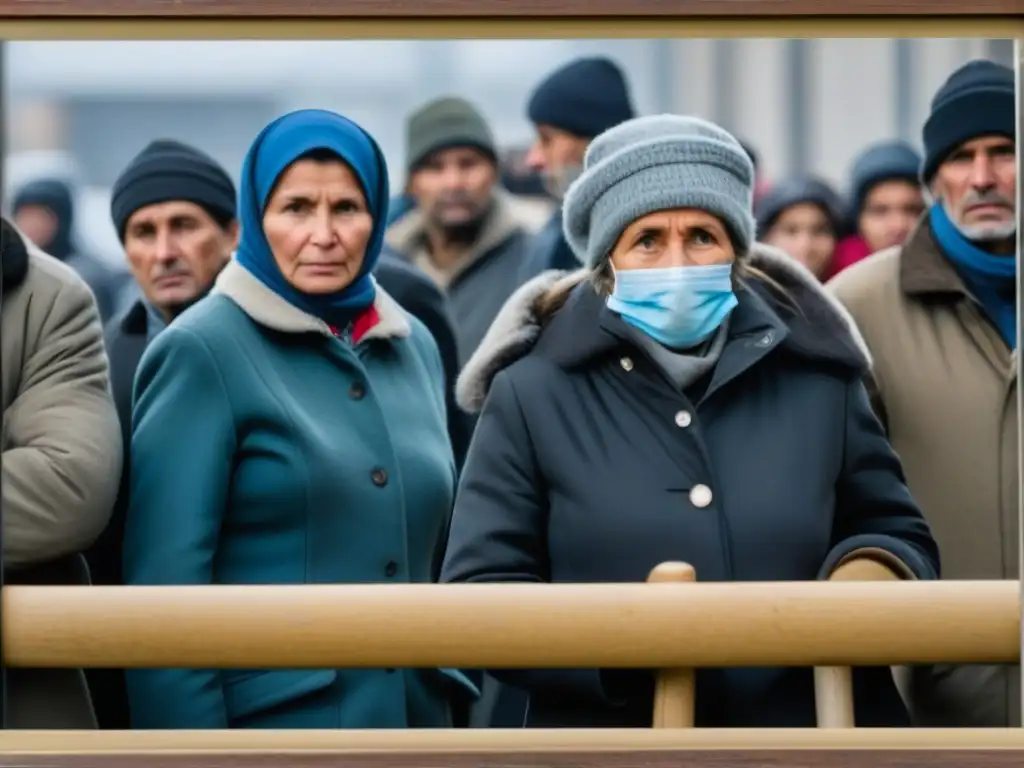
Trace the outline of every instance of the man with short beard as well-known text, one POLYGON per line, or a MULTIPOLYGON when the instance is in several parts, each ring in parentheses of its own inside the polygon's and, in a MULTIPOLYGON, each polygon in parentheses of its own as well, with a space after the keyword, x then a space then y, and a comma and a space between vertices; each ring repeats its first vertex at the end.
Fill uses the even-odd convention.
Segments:
MULTIPOLYGON (((94 585, 121 585, 124 527, 129 495, 133 381, 141 356, 152 339, 181 313, 208 293, 221 269, 227 264, 237 243, 236 196, 233 181, 218 163, 201 151, 173 140, 155 140, 130 161, 112 188, 111 217, 124 248, 130 271, 142 295, 121 315, 112 319, 105 330, 105 343, 110 362, 111 384, 123 435, 124 459, 120 488, 111 521, 96 543, 85 553, 94 585)), ((87 670, 87 676, 100 729, 127 729, 129 725, 123 670, 87 670)))
POLYGON ((412 113, 407 124, 408 192, 415 201, 416 207, 389 227, 386 237, 387 249, 423 270, 450 298, 461 363, 465 362, 476 348, 502 305, 519 284, 518 280, 530 235, 527 226, 511 207, 508 194, 498 186, 500 175, 492 130, 478 110, 464 99, 448 97, 430 102, 412 113))
POLYGON ((604 57, 584 57, 572 61, 554 71, 535 88, 528 101, 527 113, 536 130, 536 138, 524 162, 542 175, 548 192, 560 204, 547 225, 535 235, 523 273, 524 281, 548 269, 570 270, 578 268, 579 264, 565 240, 562 230, 561 202, 568 188, 581 172, 584 154, 592 139, 606 130, 635 116, 625 75, 617 64, 604 57))
MULTIPOLYGON (((923 131, 924 157, 920 175, 934 202, 905 242, 852 265, 829 284, 857 322, 873 358, 872 386, 875 408, 903 462, 908 485, 923 510, 941 550, 943 579, 1018 579, 1019 496, 1016 352, 1016 173, 1014 76, 1012 70, 988 61, 972 61, 953 73, 936 93, 923 131)), ((1020 666, 940 666, 914 668, 903 687, 916 725, 927 727, 1020 727, 1020 666)))

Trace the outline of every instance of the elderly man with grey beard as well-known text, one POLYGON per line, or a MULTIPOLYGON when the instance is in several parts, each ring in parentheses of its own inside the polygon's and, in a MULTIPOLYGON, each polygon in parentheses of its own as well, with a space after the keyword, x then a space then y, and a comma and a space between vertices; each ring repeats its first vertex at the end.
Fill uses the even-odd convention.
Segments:
MULTIPOLYGON (((943 579, 1018 579, 1019 498, 1016 351, 1016 172, 1014 75, 1010 69, 988 61, 972 61, 954 72, 937 91, 923 130, 924 158, 920 175, 934 202, 905 243, 872 256, 842 272, 829 286, 856 320, 873 356, 871 387, 876 408, 903 463, 909 487, 929 522, 940 548, 943 579)), ((927 727, 1020 727, 1020 666, 921 666, 897 671, 916 724, 927 727)))
POLYGON ((577 58, 558 68, 536 86, 527 102, 527 115, 537 134, 525 160, 528 167, 541 174, 547 191, 560 205, 547 224, 535 236, 523 265, 522 280, 527 280, 549 269, 573 270, 580 266, 563 236, 561 202, 569 187, 582 171, 585 152, 593 139, 605 131, 636 116, 626 76, 618 64, 604 56, 577 58))

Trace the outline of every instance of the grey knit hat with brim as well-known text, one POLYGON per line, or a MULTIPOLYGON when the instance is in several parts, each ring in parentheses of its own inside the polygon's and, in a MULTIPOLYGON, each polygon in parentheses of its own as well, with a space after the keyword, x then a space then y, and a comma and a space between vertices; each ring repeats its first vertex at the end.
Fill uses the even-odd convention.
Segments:
POLYGON ((563 203, 563 227, 567 242, 579 260, 591 269, 600 266, 607 258, 621 234, 635 220, 658 211, 683 208, 704 210, 723 220, 739 253, 747 253, 754 238, 755 224, 752 212, 754 172, 751 160, 737 139, 719 126, 699 118, 665 114, 635 118, 606 131, 592 141, 585 155, 583 174, 570 186, 563 203))

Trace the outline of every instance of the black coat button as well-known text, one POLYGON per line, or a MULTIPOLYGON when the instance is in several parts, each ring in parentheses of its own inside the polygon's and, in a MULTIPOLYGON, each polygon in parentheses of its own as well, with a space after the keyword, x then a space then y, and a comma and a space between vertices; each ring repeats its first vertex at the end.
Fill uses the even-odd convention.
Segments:
POLYGON ((384 487, 388 481, 388 476, 386 470, 378 468, 371 471, 371 479, 374 484, 379 487, 384 487))
POLYGON ((393 561, 389 561, 385 568, 385 575, 389 578, 394 577, 398 571, 398 567, 397 563, 393 561))
POLYGON ((352 400, 360 400, 365 396, 366 392, 365 385, 361 382, 357 381, 352 383, 349 389, 349 395, 352 400))

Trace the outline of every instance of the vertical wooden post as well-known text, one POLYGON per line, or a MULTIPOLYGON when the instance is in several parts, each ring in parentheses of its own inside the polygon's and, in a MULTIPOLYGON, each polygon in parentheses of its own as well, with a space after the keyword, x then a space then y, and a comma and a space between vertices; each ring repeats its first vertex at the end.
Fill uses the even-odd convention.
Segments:
MULTIPOLYGON (((693 669, 681 669, 664 669, 657 672, 654 701, 653 728, 694 728, 695 710, 695 674, 693 669)), ((648 576, 648 583, 684 582, 691 583, 696 582, 696 574, 693 567, 684 563, 667 562, 656 566, 648 576)), ((685 642, 685 638, 679 638, 680 643, 685 642)))
POLYGON ((815 697, 818 728, 855 728, 855 723, 852 675, 851 667, 819 667, 814 669, 815 697))

